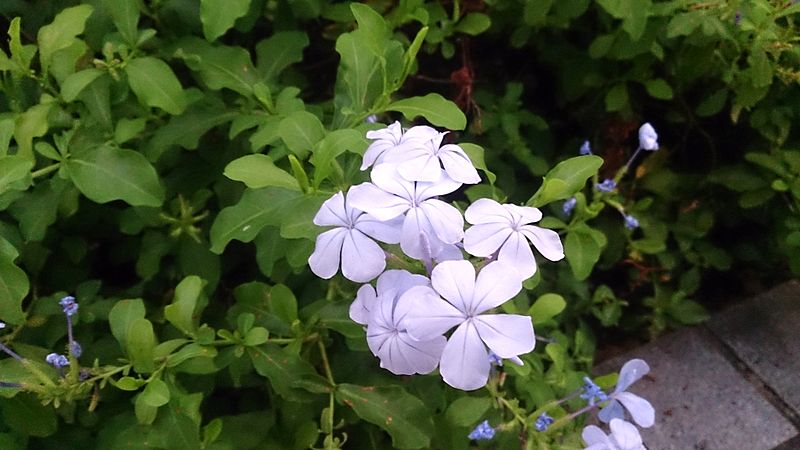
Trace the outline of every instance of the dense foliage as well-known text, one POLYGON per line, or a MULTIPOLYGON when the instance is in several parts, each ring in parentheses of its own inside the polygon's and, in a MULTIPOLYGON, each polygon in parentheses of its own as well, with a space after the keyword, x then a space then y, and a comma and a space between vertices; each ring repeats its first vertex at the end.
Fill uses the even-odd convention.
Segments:
MULTIPOLYGON (((584 405, 581 398, 557 402, 585 384, 600 338, 654 335, 670 327, 704 321, 711 300, 800 273, 800 153, 795 122, 800 113, 800 51, 796 28, 800 4, 782 0, 687 1, 615 0, 495 0, 334 2, 330 0, 7 0, 0 3, 0 27, 8 33, 0 50, 0 322, 0 344, 23 357, 0 359, 0 448, 196 449, 317 448, 583 448, 577 423, 566 418, 584 405), (437 375, 395 376, 380 368, 348 311, 360 285, 338 276, 322 281, 307 268, 320 228, 312 220, 328 197, 370 179, 360 168, 370 132, 397 121, 435 125, 468 154, 484 181, 444 197, 462 211, 480 198, 540 208, 546 217, 537 225, 560 232, 567 261, 543 264, 501 312, 530 316, 540 342, 523 363, 495 367, 486 388, 467 393, 447 386, 437 375), (640 126, 647 121, 659 132, 658 148, 638 152, 640 126), (497 432, 490 443, 476 443, 467 436, 485 419, 497 432), (543 410, 558 424, 536 431, 543 410), (68 294, 81 306, 70 315, 68 294)), ((423 264, 389 259, 388 266, 425 273, 423 264)), ((604 389, 615 385, 615 375, 594 380, 604 389)))

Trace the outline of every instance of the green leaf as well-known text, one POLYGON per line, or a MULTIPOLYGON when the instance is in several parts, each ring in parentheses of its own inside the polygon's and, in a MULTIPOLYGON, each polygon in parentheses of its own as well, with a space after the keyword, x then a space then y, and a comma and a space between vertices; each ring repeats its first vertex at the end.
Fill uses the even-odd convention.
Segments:
POLYGON ((69 183, 59 178, 54 178, 38 184, 32 191, 26 192, 21 199, 13 204, 9 210, 14 217, 19 221, 19 227, 24 239, 28 241, 41 241, 45 236, 47 228, 57 219, 58 207, 65 189, 69 183))
POLYGON ((266 344, 259 347, 249 347, 248 352, 257 373, 269 379, 271 385, 276 392, 283 397, 290 400, 308 400, 315 397, 308 392, 324 393, 330 390, 325 379, 319 376, 310 364, 296 355, 288 352, 273 344, 266 344))
POLYGON ((148 320, 144 318, 138 318, 131 322, 127 332, 125 348, 135 370, 140 373, 149 373, 155 371, 154 356, 154 350, 156 346, 156 339, 152 323, 148 320))
POLYGON ((310 194, 299 197, 287 205, 287 210, 282 218, 280 233, 281 237, 288 239, 296 239, 303 238, 311 240, 315 240, 321 229, 317 225, 313 224, 313 219, 328 196, 317 193, 315 194, 310 194))
POLYGON ((246 15, 250 6, 250 0, 200 0, 200 17, 203 27, 203 34, 208 41, 213 41, 227 32, 233 26, 237 19, 246 15))
POLYGON ((605 97, 605 101, 606 111, 612 112, 622 110, 628 103, 628 93, 626 83, 620 83, 613 86, 607 93, 605 97))
POLYGON ((233 180, 244 182, 250 188, 256 189, 271 186, 281 187, 299 191, 300 189, 298 182, 292 175, 274 165, 273 161, 269 156, 261 154, 255 154, 238 158, 230 162, 225 168, 224 175, 233 180))
POLYGON ((496 180, 496 175, 487 168, 484 158, 484 148, 478 145, 470 143, 460 143, 459 145, 464 151, 470 159, 474 167, 483 171, 486 175, 491 185, 493 185, 496 180))
POLYGON ((85 88, 105 72, 95 68, 90 68, 75 73, 67 77, 61 84, 61 95, 64 100, 68 102, 73 102, 85 88))
POLYGON ((528 200, 527 205, 536 207, 540 207, 554 201, 569 198, 584 187, 588 179, 595 175, 603 163, 603 159, 595 155, 585 155, 568 159, 559 163, 544 176, 542 184, 535 194, 528 200))
POLYGON ((71 178, 80 191, 88 198, 99 203, 104 203, 116 200, 122 200, 134 206, 160 206, 164 199, 164 192, 155 169, 142 154, 134 151, 115 148, 108 146, 99 146, 75 155, 68 159, 65 164, 71 178))
POLYGON ((185 62, 193 71, 198 72, 203 81, 209 88, 217 90, 225 88, 230 89, 244 96, 249 96, 253 94, 253 86, 259 81, 257 72, 251 61, 249 52, 243 48, 237 47, 219 46, 215 47, 200 39, 192 39, 188 38, 180 41, 178 54, 182 56, 185 62))
POLYGON ((52 23, 44 26, 39 29, 38 36, 38 42, 42 72, 47 73, 53 54, 57 51, 71 46, 75 39, 79 34, 83 33, 86 21, 93 12, 92 6, 84 4, 63 9, 54 19, 52 23))
POLYGON ((281 138, 289 149, 300 159, 305 159, 310 153, 314 147, 325 135, 325 130, 319 119, 313 114, 306 111, 295 111, 281 121, 278 130, 281 138))
POLYGON ((420 399, 408 393, 402 388, 398 386, 377 387, 373 386, 360 386, 348 384, 339 384, 335 394, 338 401, 352 408, 359 417, 384 429, 390 434, 394 448, 421 449, 429 446, 434 430, 431 414, 420 399))
POLYGON ((360 120, 371 107, 383 90, 383 79, 378 59, 372 52, 365 40, 359 38, 356 32, 341 34, 336 42, 336 50, 340 55, 340 63, 338 67, 334 101, 335 111, 333 128, 341 128, 345 125, 349 126, 356 118, 360 120))
POLYGON ((370 6, 360 3, 351 3, 350 8, 358 24, 358 33, 360 38, 369 46, 372 53, 376 56, 381 57, 383 53, 384 43, 391 37, 391 32, 384 18, 370 6))
POLYGON ((679 36, 688 36, 702 24, 705 19, 705 12, 702 10, 695 10, 687 12, 680 13, 671 18, 669 23, 667 26, 667 38, 672 39, 679 36))
POLYGON ((173 450, 196 450, 202 448, 199 433, 199 424, 188 415, 189 411, 186 405, 182 405, 179 398, 173 395, 170 401, 161 411, 153 427, 159 430, 163 433, 165 443, 164 447, 173 450))
POLYGON ((8 41, 9 48, 11 52, 12 60, 18 64, 21 69, 20 74, 27 74, 29 68, 33 58, 37 51, 36 45, 23 45, 21 39, 21 17, 15 17, 11 22, 8 31, 9 40, 8 41))
POLYGON ((14 264, 14 260, 18 255, 13 246, 0 236, 0 247, 11 248, 13 252, 0 251, 0 320, 11 324, 18 325, 24 323, 25 316, 22 310, 22 303, 30 288, 29 282, 26 273, 14 264))
POLYGON ((58 424, 55 409, 51 406, 44 406, 41 402, 35 395, 27 393, 21 393, 11 398, 6 398, 0 401, 0 413, 3 418, 3 423, 9 428, 24 435, 36 437, 45 437, 54 434, 58 428, 58 424))
POLYGON ((0 157, 0 194, 10 190, 25 190, 29 186, 31 181, 30 172, 34 165, 34 161, 24 157, 16 155, 0 157))
POLYGON ((130 60, 125 66, 125 70, 131 88, 142 103, 148 106, 160 108, 169 113, 175 115, 181 114, 186 107, 187 102, 185 94, 177 78, 172 70, 163 60, 151 57, 142 57, 130 60))
POLYGON ((710 316, 706 309, 698 303, 692 300, 684 299, 671 303, 667 308, 666 312, 673 318, 682 324, 687 325, 693 325, 701 323, 707 320, 710 316))
POLYGON ((463 130, 466 126, 466 117, 456 104, 435 93, 431 93, 421 97, 412 97, 399 100, 387 106, 384 110, 401 112, 409 121, 421 116, 434 125, 446 128, 452 130, 463 130))
POLYGON ((576 279, 581 280, 586 279, 591 273, 595 265, 599 259, 603 248, 606 244, 606 239, 604 234, 599 231, 591 228, 584 224, 582 224, 568 231, 564 244, 565 254, 574 275, 576 279))
POLYGON ((724 107, 726 103, 728 95, 728 88, 721 88, 707 97, 697 106, 696 111, 697 115, 701 117, 708 117, 719 113, 724 107))
POLYGON ((488 397, 465 397, 458 398, 448 406, 445 416, 450 423, 459 427, 467 427, 474 426, 484 414, 488 411, 491 406, 491 399, 488 397))
POLYGON ((282 284, 277 284, 270 289, 269 298, 269 308, 276 316, 288 324, 291 324, 298 319, 297 301, 291 289, 282 284))
POLYGON ((123 38, 129 46, 135 47, 138 41, 138 23, 140 15, 139 0, 103 0, 104 9, 110 14, 115 25, 123 38))
POLYGON ((671 87, 667 84, 665 80, 659 78, 645 81, 645 86, 648 93, 651 97, 664 100, 668 100, 673 98, 673 91, 671 87))
POLYGON ((0 119, 0 157, 3 157, 7 156, 8 151, 11 140, 14 134, 15 124, 14 118, 7 117, 0 119))
POLYGON ((17 155, 30 159, 34 159, 32 139, 40 137, 45 135, 48 129, 48 115, 52 107, 52 103, 43 103, 35 105, 30 108, 17 118, 15 125, 14 136, 18 146, 18 151, 17 155))
POLYGON ((135 396, 134 405, 134 411, 137 421, 140 425, 151 425, 157 417, 158 411, 158 407, 150 405, 145 401, 147 397, 146 398, 143 392, 135 396))
POLYGON ((281 31, 264 40, 260 41, 256 46, 257 64, 257 69, 264 81, 269 82, 275 81, 282 71, 287 67, 294 63, 302 61, 304 48, 308 46, 309 40, 306 34, 300 31, 281 31))
POLYGON ((562 296, 557 294, 549 293, 541 296, 536 300, 527 313, 532 317, 534 326, 543 323, 562 312, 566 306, 566 302, 562 296))
POLYGON ((142 299, 118 300, 109 312, 108 317, 109 324, 112 334, 120 345, 125 349, 128 334, 133 323, 137 320, 145 317, 145 308, 142 299))
POLYGON ((167 124, 158 128, 150 141, 146 144, 144 152, 151 161, 157 161, 163 153, 174 146, 179 146, 186 149, 195 150, 199 145, 200 140, 210 129, 230 121, 239 114, 234 111, 229 111, 220 105, 205 102, 200 104, 193 104, 181 115, 171 117, 167 124))
POLYGON ((350 151, 362 155, 368 144, 361 133, 353 129, 340 129, 329 133, 315 146, 310 162, 315 166, 314 175, 314 187, 319 188, 321 182, 328 178, 334 170, 334 166, 335 158, 346 151, 350 151))
POLYGON ((484 32, 491 26, 491 21, 490 17, 482 13, 473 12, 468 14, 457 23, 454 29, 457 32, 463 33, 474 36, 484 32))
POLYGON ((114 141, 118 144, 122 144, 138 136, 146 128, 147 120, 144 118, 136 118, 134 119, 120 118, 117 123, 114 130, 114 141))
POLYGON ((149 382, 143 391, 143 401, 149 405, 155 407, 159 407, 168 403, 170 399, 170 392, 166 383, 157 377, 149 382))
POLYGON ((191 336, 195 336, 197 331, 198 321, 197 317, 207 302, 204 295, 203 289, 206 282, 197 276, 191 275, 183 279, 175 289, 175 295, 171 304, 166 306, 164 310, 164 318, 185 334, 191 336))
POLYGON ((282 218, 286 213, 285 207, 301 194, 295 191, 273 187, 254 190, 250 189, 246 190, 238 204, 222 209, 210 229, 211 251, 220 254, 229 241, 235 239, 244 242, 250 242, 259 232, 263 228, 268 225, 280 225, 282 218))
POLYGON ((598 3, 610 14, 616 18, 623 20, 623 29, 630 35, 631 39, 635 41, 640 39, 646 27, 647 18, 650 13, 651 4, 651 0, 598 0, 598 3))

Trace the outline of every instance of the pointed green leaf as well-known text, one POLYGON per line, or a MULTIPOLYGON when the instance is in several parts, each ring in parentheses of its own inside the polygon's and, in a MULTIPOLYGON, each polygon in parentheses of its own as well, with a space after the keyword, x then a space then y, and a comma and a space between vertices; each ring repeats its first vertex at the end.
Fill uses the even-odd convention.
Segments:
POLYGON ((195 336, 198 324, 198 317, 200 310, 208 302, 204 297, 203 287, 207 283, 197 276, 192 275, 185 278, 181 281, 175 289, 175 293, 174 298, 171 304, 166 306, 164 310, 164 318, 186 335, 195 336))
POLYGON ((310 364, 296 355, 288 352, 273 344, 266 344, 259 347, 249 347, 248 352, 257 373, 269 379, 270 384, 277 393, 286 399, 295 400, 307 400, 315 397, 309 392, 320 393, 328 392, 329 388, 325 379, 319 376, 310 364))
POLYGON ((44 437, 54 434, 58 428, 58 423, 54 408, 50 405, 46 406, 42 405, 41 401, 33 394, 29 393, 21 393, 11 398, 7 398, 0 401, 0 415, 2 415, 4 425, 13 430, 25 436, 44 437))
POLYGON ((73 102, 83 90, 96 79, 105 73, 99 69, 94 68, 90 68, 75 73, 67 77, 61 84, 61 95, 64 100, 68 102, 73 102))
POLYGON ((108 320, 112 334, 120 345, 125 348, 126 343, 129 330, 134 322, 139 319, 145 317, 145 308, 142 299, 130 299, 128 300, 121 300, 116 302, 109 313, 108 320))
POLYGON ((421 97, 412 97, 399 100, 387 106, 385 109, 389 111, 397 111, 402 113, 407 119, 412 120, 420 115, 434 125, 446 128, 452 130, 463 130, 466 126, 466 117, 456 104, 435 93, 431 93, 421 97))
POLYGON ((84 4, 63 9, 54 19, 52 23, 44 26, 39 29, 38 36, 38 41, 42 71, 46 73, 51 63, 53 54, 57 51, 71 46, 77 36, 83 33, 86 21, 92 13, 93 9, 91 5, 84 4))
POLYGON ((267 39, 260 42, 256 45, 257 64, 257 69, 263 79, 267 82, 275 81, 282 71, 287 67, 294 63, 302 61, 304 48, 309 45, 309 40, 306 34, 300 31, 284 31, 276 33, 267 39))
POLYGON ((0 157, 0 194, 12 189, 19 190, 25 190, 30 184, 30 172, 34 165, 33 161, 24 157, 16 155, 0 157))
POLYGON ((107 146, 100 146, 71 157, 65 163, 71 178, 80 191, 88 198, 99 203, 104 203, 116 200, 122 200, 134 206, 160 206, 164 199, 164 191, 154 167, 150 164, 144 156, 135 151, 114 148, 107 146))
POLYGON ((140 14, 139 0, 103 0, 103 4, 106 10, 110 14, 115 25, 125 41, 129 46, 134 47, 138 41, 138 25, 140 14))
POLYGON ((261 154, 256 154, 244 156, 234 160, 225 167, 224 175, 233 180, 244 182, 249 187, 255 189, 270 186, 281 187, 299 191, 300 188, 296 179, 286 171, 275 166, 272 160, 269 156, 261 154))
POLYGON ((246 15, 250 6, 250 0, 200 0, 200 17, 203 27, 203 34, 208 41, 213 41, 227 32, 233 26, 237 19, 246 15))
POLYGON ((155 370, 154 355, 154 350, 157 343, 152 323, 148 320, 144 318, 139 318, 132 321, 128 330, 125 347, 128 355, 136 371, 140 373, 149 373, 155 370))
POLYGON ((163 60, 151 57, 141 57, 129 61, 125 66, 125 70, 131 88, 142 103, 148 106, 160 108, 169 113, 175 115, 181 114, 186 107, 187 101, 180 83, 172 70, 163 60))
POLYGON ((41 103, 33 106, 18 117, 15 123, 14 137, 18 145, 18 155, 26 158, 33 159, 33 139, 40 137, 45 135, 48 129, 48 115, 53 103, 41 103))
POLYGON ((22 303, 30 288, 29 282, 26 273, 14 264, 14 260, 18 257, 18 251, 6 240, 0 237, 0 319, 1 321, 16 325, 24 323, 25 316, 22 310, 22 303))
POLYGON ((586 155, 571 158, 559 163, 545 175, 541 186, 533 196, 528 200, 527 205, 536 207, 540 207, 553 201, 569 198, 584 187, 588 179, 595 175, 603 163, 603 159, 594 155, 586 155))
POLYGON ((408 393, 402 388, 398 386, 377 387, 373 386, 360 386, 348 384, 338 384, 336 392, 336 399, 353 409, 359 417, 384 429, 390 434, 394 447, 408 449, 419 449, 428 447, 434 432, 434 427, 431 412, 426 409, 424 403, 418 398, 408 393))
POLYGON ((319 119, 313 114, 306 111, 296 111, 282 120, 279 126, 279 134, 286 145, 298 158, 303 159, 311 152, 314 147, 325 135, 325 130, 319 119))

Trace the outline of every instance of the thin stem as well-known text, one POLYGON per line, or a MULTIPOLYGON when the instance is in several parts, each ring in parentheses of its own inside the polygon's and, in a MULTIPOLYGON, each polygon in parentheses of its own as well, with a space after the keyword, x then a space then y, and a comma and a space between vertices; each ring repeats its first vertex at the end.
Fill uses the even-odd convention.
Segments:
POLYGON ((513 414, 515 418, 522 426, 523 430, 527 429, 527 425, 524 417, 522 417, 508 400, 503 397, 497 397, 499 402, 508 409, 513 414))
POLYGON ((58 162, 50 165, 41 169, 35 171, 31 173, 31 177, 35 179, 46 175, 52 172, 53 172, 59 168, 61 164, 62 163, 58 162))

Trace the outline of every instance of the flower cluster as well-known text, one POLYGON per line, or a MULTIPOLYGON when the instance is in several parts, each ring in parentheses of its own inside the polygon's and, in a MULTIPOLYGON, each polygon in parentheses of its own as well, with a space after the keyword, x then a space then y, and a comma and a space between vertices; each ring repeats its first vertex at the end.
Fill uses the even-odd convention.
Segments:
POLYGON ((314 219, 315 225, 332 227, 318 236, 308 265, 315 274, 327 280, 340 271, 345 278, 362 283, 377 279, 375 286, 367 283, 360 288, 350 310, 350 318, 365 327, 369 349, 379 358, 381 367, 400 375, 426 374, 438 369, 445 382, 458 389, 473 390, 486 385, 493 365, 502 365, 502 358, 522 365, 519 356, 533 350, 535 341, 531 317, 511 314, 493 314, 493 310, 519 293, 524 280, 534 275, 537 267, 531 245, 548 260, 557 261, 564 257, 563 245, 557 232, 531 225, 543 217, 537 208, 498 203, 490 199, 480 199, 468 207, 464 213, 439 198, 454 192, 463 185, 480 182, 480 176, 466 152, 456 144, 442 144, 446 134, 426 126, 416 126, 405 130, 396 122, 386 128, 366 133, 372 143, 364 154, 362 170, 372 168, 369 181, 335 194, 323 204, 314 219), (406 257, 423 262, 425 276, 404 270, 386 270, 387 258, 402 258, 383 249, 380 244, 397 244, 406 257), (480 271, 465 257, 465 253, 484 260, 480 271), (471 226, 464 231, 465 219, 471 226))

